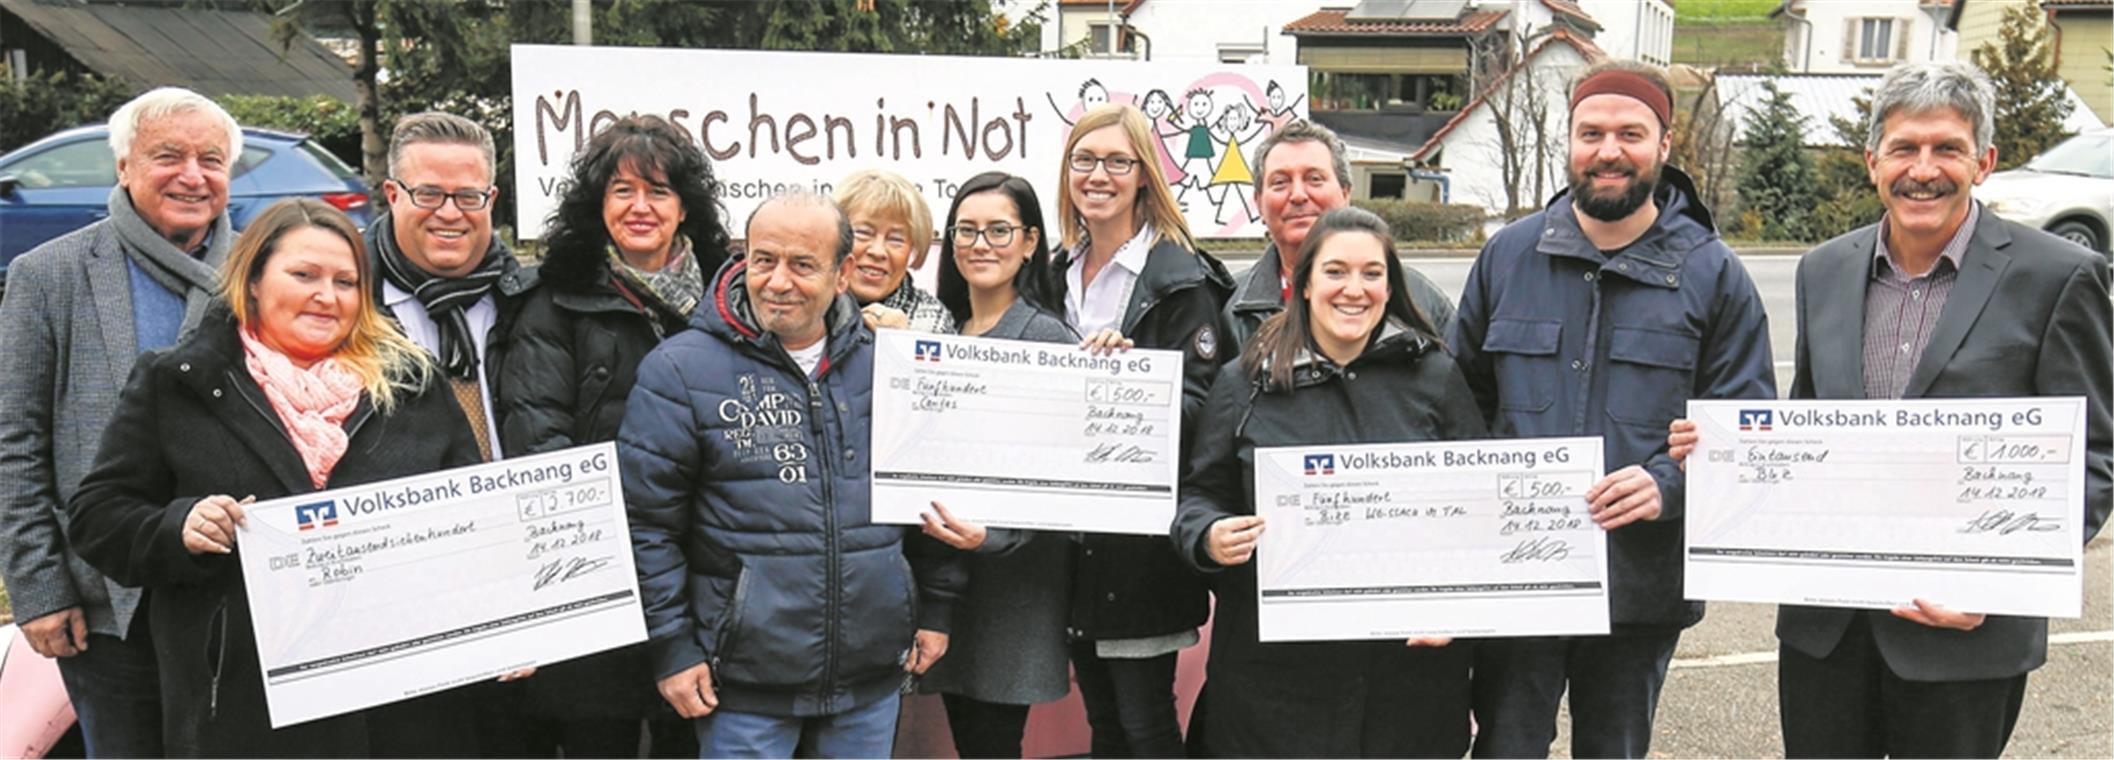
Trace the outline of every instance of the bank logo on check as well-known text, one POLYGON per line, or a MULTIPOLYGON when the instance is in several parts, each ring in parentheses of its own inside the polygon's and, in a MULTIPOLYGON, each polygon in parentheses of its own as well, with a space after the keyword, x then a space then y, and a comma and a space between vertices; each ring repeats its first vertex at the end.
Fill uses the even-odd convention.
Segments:
POLYGON ((938 341, 926 340, 918 340, 915 344, 915 361, 927 361, 936 363, 941 360, 941 345, 938 341))
POLYGON ((293 509, 298 522, 298 529, 302 531, 312 530, 321 527, 337 526, 338 518, 334 501, 322 501, 308 504, 298 505, 293 509))
POLYGON ((1765 432, 1771 431, 1773 422, 1773 411, 1765 409, 1747 409, 1739 411, 1739 430, 1744 432, 1761 431, 1765 432))
POLYGON ((1330 454, 1310 454, 1304 456, 1304 473, 1309 476, 1320 475, 1332 475, 1334 471, 1334 456, 1330 454))

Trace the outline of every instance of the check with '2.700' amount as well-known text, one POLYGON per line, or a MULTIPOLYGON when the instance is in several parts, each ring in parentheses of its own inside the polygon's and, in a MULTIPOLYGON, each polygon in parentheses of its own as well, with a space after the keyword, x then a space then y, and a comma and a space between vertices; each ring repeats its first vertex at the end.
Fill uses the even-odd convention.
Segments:
POLYGON ((372 707, 644 640, 645 634, 613 443, 571 449, 253 504, 237 540, 252 613, 271 724, 276 728, 372 707))

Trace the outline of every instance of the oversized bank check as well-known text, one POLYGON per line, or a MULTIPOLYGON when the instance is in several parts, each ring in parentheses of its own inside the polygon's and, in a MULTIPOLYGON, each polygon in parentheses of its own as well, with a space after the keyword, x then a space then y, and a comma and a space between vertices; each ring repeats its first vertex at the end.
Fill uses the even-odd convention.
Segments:
POLYGON ((252 506, 238 540, 272 724, 275 728, 370 707, 641 641, 645 634, 613 443, 600 444, 260 503, 252 506))
POLYGON ((1266 448, 1255 451, 1255 502, 1266 523, 1256 553, 1261 641, 1398 639, 1416 636, 1497 636, 1603 634, 1610 630, 1605 535, 1589 517, 1584 493, 1603 476, 1600 438, 1550 438, 1381 445, 1266 448))
POLYGON ((1071 345, 1000 340, 883 330, 878 332, 873 389, 872 513, 874 522, 913 524, 938 501, 959 517, 994 527, 1165 535, 1173 518, 1179 449, 1182 358, 1180 352, 1137 349, 1099 357, 1071 345))
POLYGON ((1688 460, 1685 579, 1688 598, 1882 609, 1906 605, 1919 598, 1967 612, 2077 618, 2081 613, 2085 430, 2081 397, 1923 401, 1690 401, 1688 414, 1697 424, 1701 443, 1688 460))

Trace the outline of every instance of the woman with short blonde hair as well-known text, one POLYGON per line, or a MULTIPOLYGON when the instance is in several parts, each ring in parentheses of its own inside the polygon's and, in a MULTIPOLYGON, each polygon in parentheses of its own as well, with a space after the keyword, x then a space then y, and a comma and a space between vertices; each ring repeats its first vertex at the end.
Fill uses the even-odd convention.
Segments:
POLYGON ((837 184, 831 197, 848 218, 853 234, 853 253, 846 272, 847 288, 864 309, 869 326, 898 328, 933 333, 954 332, 954 318, 939 300, 913 283, 908 273, 922 266, 933 240, 932 212, 918 187, 897 173, 867 168, 848 175, 837 184))

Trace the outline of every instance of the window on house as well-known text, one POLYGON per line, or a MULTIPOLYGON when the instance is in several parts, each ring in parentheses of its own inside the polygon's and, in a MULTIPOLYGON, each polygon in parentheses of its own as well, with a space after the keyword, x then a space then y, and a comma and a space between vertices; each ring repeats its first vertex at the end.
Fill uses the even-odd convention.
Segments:
POLYGON ((1219 43, 1218 48, 1218 56, 1221 63, 1232 64, 1244 64, 1265 56, 1267 51, 1262 45, 1253 44, 1219 43))
POLYGON ((1115 53, 1126 54, 1134 52, 1134 38, 1119 28, 1103 23, 1089 25, 1091 53, 1106 54, 1110 52, 1110 41, 1112 32, 1118 46, 1115 53))
POLYGON ((1370 175, 1369 198, 1378 199, 1403 199, 1407 183, 1407 178, 1405 174, 1395 173, 1375 173, 1370 175))
POLYGON ((1453 110, 1461 107, 1465 85, 1464 78, 1458 75, 1399 74, 1340 72, 1315 72, 1311 74, 1309 91, 1314 108, 1321 110, 1377 110, 1384 107, 1418 104, 1429 110, 1453 110))
POLYGON ((1851 20, 1856 27, 1855 59, 1861 61, 1892 61, 1895 57, 1895 19, 1864 18, 1851 20))

